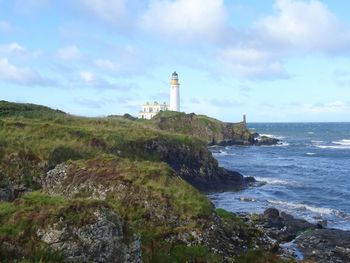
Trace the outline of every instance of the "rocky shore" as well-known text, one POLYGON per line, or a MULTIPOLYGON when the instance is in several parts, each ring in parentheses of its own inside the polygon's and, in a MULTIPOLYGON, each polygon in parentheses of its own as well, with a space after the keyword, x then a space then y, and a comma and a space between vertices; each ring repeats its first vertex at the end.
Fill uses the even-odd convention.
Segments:
POLYGON ((349 262, 349 232, 325 229, 322 222, 317 226, 273 209, 267 210, 263 215, 233 214, 221 209, 216 209, 204 193, 215 191, 234 191, 256 184, 255 179, 221 167, 208 149, 209 144, 244 145, 266 145, 279 143, 273 139, 250 133, 244 122, 236 124, 224 123, 202 115, 166 112, 151 121, 138 120, 119 116, 104 118, 85 118, 73 116, 38 105, 0 102, 0 262, 7 262, 153 262, 171 262, 288 263, 293 262, 295 253, 301 253, 304 259, 319 262, 349 262), (283 247, 290 242, 294 243, 289 247, 283 247))
POLYGON ((297 219, 290 215, 273 208, 269 208, 262 214, 248 214, 242 213, 237 215, 248 225, 256 227, 269 237, 276 244, 275 253, 279 255, 283 258, 306 262, 327 263, 345 263, 350 262, 350 231, 346 231, 335 229, 327 229, 326 222, 322 221, 316 224, 312 224, 302 219, 297 219))

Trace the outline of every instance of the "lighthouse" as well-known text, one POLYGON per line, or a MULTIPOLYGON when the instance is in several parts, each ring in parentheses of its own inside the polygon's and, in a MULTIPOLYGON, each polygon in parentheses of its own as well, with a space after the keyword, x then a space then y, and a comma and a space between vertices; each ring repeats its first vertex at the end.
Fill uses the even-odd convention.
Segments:
POLYGON ((170 110, 179 112, 180 110, 180 93, 179 89, 180 83, 179 85, 178 75, 175 70, 175 72, 172 75, 171 79, 170 88, 170 110))

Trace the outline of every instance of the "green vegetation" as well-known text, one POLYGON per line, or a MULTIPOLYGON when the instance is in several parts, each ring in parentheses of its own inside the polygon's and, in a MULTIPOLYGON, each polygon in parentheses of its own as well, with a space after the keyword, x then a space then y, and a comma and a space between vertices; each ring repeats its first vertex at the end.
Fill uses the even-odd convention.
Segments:
MULTIPOLYGON (((124 231, 129 239, 135 233, 140 234, 142 242, 142 254, 144 262, 222 262, 222 258, 211 251, 210 246, 196 244, 196 236, 204 233, 214 225, 218 216, 223 230, 227 236, 237 235, 246 240, 256 237, 259 233, 249 228, 237 217, 221 209, 215 211, 210 201, 180 177, 178 172, 188 169, 187 163, 194 163, 197 170, 206 170, 209 174, 217 168, 217 164, 206 148, 208 142, 230 138, 245 140, 249 137, 244 125, 225 125, 217 120, 202 116, 170 112, 163 112, 151 121, 135 120, 130 115, 101 118, 86 118, 68 115, 60 111, 41 106, 29 104, 18 104, 0 101, 0 187, 4 188, 15 185, 25 186, 25 191, 36 191, 23 196, 17 192, 15 201, 11 203, 6 202, 0 203, 0 262, 64 262, 64 256, 60 252, 54 251, 38 237, 37 231, 56 222, 62 222, 68 225, 79 227, 93 222, 96 209, 104 207, 115 211, 124 221, 124 231), (46 172, 63 162, 67 164, 67 177, 47 195, 41 189, 41 179, 45 177, 46 172), (98 202, 91 197, 103 200, 98 202)), ((249 254, 236 262, 253 262, 249 254)))
POLYGON ((197 115, 193 113, 189 114, 174 112, 161 112, 148 122, 154 127, 161 130, 164 130, 187 135, 195 136, 201 139, 207 143, 216 143, 224 141, 233 141, 238 144, 251 144, 252 137, 244 122, 236 123, 225 123, 213 118, 202 115, 197 115))
POLYGON ((46 244, 38 239, 36 233, 39 228, 44 228, 48 225, 59 221, 71 226, 80 226, 89 223, 93 218, 93 212, 99 207, 109 207, 107 203, 102 201, 77 199, 67 200, 62 197, 54 196, 56 197, 48 196, 39 192, 34 192, 24 196, 12 203, 0 203, 0 254, 1 262, 31 262, 64 262, 63 255, 59 252, 53 250, 46 244), (27 259, 24 261, 20 260, 23 258, 27 259))
POLYGON ((89 159, 105 154, 111 154, 137 160, 161 160, 164 154, 151 146, 162 145, 172 149, 180 145, 185 144, 193 150, 205 149, 205 144, 197 139, 182 135, 173 135, 169 133, 156 130, 134 121, 122 117, 100 118, 89 118, 75 117, 40 106, 23 104, 17 104, 5 102, 0 102, 0 115, 1 119, 0 140, 0 172, 13 182, 24 183, 28 187, 38 189, 37 181, 43 174, 57 164, 68 160, 89 159))
POLYGON ((280 258, 275 255, 259 250, 249 250, 245 255, 237 257, 234 262, 237 263, 295 263, 295 261, 293 260, 284 260, 280 258))
MULTIPOLYGON (((184 262, 180 256, 184 257, 187 255, 180 255, 175 248, 182 243, 170 244, 164 241, 166 237, 179 235, 195 231, 199 233, 204 231, 207 226, 211 224, 211 215, 214 211, 212 205, 207 198, 183 180, 167 165, 163 163, 146 161, 136 161, 115 157, 110 155, 87 161, 69 162, 68 176, 61 188, 55 189, 56 194, 64 193, 64 189, 73 187, 80 189, 73 197, 85 197, 94 195, 85 185, 94 185, 95 189, 103 187, 101 191, 106 193, 106 200, 118 213, 125 221, 130 231, 141 234, 144 251, 143 257, 145 262, 166 262, 161 259, 171 255, 173 262, 184 262), (108 190, 121 185, 125 186, 125 190, 108 190)), ((188 259, 211 254, 203 248, 197 250, 193 248, 187 248, 188 259)))

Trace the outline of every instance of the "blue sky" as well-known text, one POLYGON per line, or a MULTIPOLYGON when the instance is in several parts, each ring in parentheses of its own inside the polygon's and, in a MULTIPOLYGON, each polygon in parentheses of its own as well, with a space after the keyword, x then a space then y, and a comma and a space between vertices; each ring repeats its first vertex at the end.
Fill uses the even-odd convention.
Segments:
POLYGON ((350 8, 350 2, 346 0, 329 1, 289 0, 142 0, 0 0, 0 100, 37 103, 60 109, 73 114, 89 116, 130 113, 136 115, 145 101, 168 101, 169 91, 169 78, 174 70, 178 71, 181 84, 181 106, 183 111, 205 114, 227 121, 239 121, 245 113, 251 122, 279 121, 350 121, 350 17, 347 12, 350 8))

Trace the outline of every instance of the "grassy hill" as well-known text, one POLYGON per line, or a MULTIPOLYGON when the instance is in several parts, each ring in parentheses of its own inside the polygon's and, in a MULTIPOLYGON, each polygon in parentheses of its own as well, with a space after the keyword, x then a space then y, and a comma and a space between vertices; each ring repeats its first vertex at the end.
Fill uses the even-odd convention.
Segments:
MULTIPOLYGON (((156 120, 149 122, 116 116, 105 118, 88 118, 72 116, 60 111, 37 105, 12 103, 0 101, 0 262, 140 262, 142 256, 143 262, 248 262, 245 257, 235 257, 245 253, 250 248, 261 247, 268 250, 262 231, 247 226, 238 218, 229 213, 217 212, 209 200, 194 187, 203 190, 227 187, 233 188, 244 185, 245 179, 239 174, 222 169, 207 149, 207 142, 201 137, 189 135, 188 130, 175 132, 157 127, 156 120)), ((278 258, 261 262, 279 262, 278 258)), ((193 130, 200 131, 200 125, 193 130)))
POLYGON ((253 137, 247 128, 245 122, 235 123, 226 123, 210 117, 202 115, 197 115, 193 113, 188 114, 177 112, 162 112, 158 114, 150 121, 153 126, 158 129, 187 135, 195 136, 202 139, 209 144, 236 144, 249 145, 253 143, 253 137))

